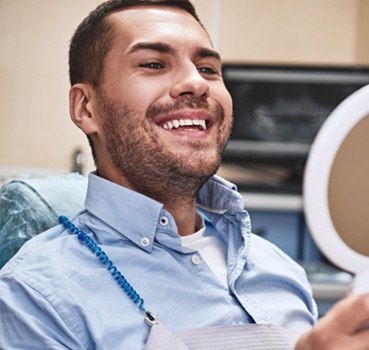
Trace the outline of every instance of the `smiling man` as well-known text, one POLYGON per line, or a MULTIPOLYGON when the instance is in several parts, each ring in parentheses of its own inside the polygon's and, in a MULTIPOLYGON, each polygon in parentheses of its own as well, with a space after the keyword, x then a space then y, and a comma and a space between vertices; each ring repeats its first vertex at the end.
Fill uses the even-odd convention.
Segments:
MULTIPOLYGON (((70 49, 70 113, 73 121, 89 138, 96 165, 96 172, 90 174, 85 209, 73 219, 61 218, 62 224, 31 239, 0 272, 0 348, 8 349, 143 349, 147 342, 152 345, 154 330, 160 328, 149 309, 166 328, 158 338, 165 343, 156 348, 183 349, 191 349, 176 336, 181 332, 206 327, 240 326, 256 324, 272 326, 286 330, 285 335, 295 334, 288 343, 291 347, 298 334, 307 331, 298 344, 298 349, 323 349, 322 344, 328 347, 339 339, 351 340, 353 323, 363 324, 366 298, 349 299, 321 323, 310 330, 316 320, 317 312, 306 277, 302 269, 273 245, 251 233, 250 221, 241 196, 232 184, 214 175, 219 166, 223 149, 230 133, 232 122, 232 102, 221 77, 221 60, 199 20, 191 3, 186 0, 113 0, 99 6, 78 27, 72 39, 70 49), (347 316, 351 321, 351 329, 345 329, 343 323, 347 316), (354 315, 347 311, 356 306, 354 315)), ((223 343, 236 341, 224 333, 223 343)), ((239 348, 248 348, 243 340, 239 348)))
MULTIPOLYGON (((88 71, 84 80, 76 80, 70 91, 71 112, 74 122, 89 136, 94 148, 98 174, 104 178, 146 195, 164 204, 175 218, 180 234, 194 233, 195 196, 200 186, 218 170, 222 151, 230 133, 232 108, 231 99, 222 81, 220 56, 212 47, 207 33, 192 15, 179 8, 169 8, 146 6, 133 7, 110 14, 109 21, 112 28, 111 48, 104 59, 104 69, 96 84, 88 71)), ((72 41, 71 58, 74 53, 72 41)), ((71 80, 75 80, 72 69, 71 80)))

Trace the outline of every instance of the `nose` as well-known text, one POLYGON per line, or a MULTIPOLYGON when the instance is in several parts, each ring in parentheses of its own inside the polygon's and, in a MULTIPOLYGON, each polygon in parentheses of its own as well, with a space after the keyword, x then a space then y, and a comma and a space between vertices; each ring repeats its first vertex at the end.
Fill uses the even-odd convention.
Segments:
POLYGON ((177 98, 184 95, 190 95, 193 97, 201 98, 205 98, 209 96, 209 86, 208 82, 200 73, 195 65, 190 65, 192 66, 186 68, 179 71, 175 74, 175 78, 170 90, 170 94, 172 98, 177 98))

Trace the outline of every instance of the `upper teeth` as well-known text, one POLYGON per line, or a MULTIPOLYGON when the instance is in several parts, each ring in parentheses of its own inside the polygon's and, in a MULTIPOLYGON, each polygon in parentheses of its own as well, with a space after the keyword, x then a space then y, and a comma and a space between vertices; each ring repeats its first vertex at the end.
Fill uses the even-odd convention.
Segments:
POLYGON ((193 126, 193 125, 201 127, 204 130, 206 130, 206 122, 205 120, 201 120, 193 119, 195 120, 185 119, 182 119, 178 120, 172 120, 167 122, 163 124, 163 128, 165 129, 169 129, 178 128, 181 126, 193 126))

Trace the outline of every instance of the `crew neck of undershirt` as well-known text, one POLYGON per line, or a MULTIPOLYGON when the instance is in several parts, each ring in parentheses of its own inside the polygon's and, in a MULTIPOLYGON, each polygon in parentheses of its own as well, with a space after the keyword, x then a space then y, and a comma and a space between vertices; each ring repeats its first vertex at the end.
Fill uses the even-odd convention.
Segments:
POLYGON ((184 236, 181 236, 181 240, 183 245, 185 246, 189 246, 198 242, 203 238, 205 231, 205 227, 203 223, 202 226, 199 230, 192 234, 184 236))

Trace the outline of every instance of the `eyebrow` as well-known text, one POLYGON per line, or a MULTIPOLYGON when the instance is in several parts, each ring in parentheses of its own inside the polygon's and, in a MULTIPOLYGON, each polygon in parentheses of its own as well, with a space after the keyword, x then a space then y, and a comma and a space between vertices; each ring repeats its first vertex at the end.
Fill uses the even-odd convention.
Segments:
MULTIPOLYGON (((129 49, 128 54, 131 54, 141 50, 151 50, 160 53, 175 55, 175 49, 169 45, 165 43, 159 42, 139 42, 134 45, 129 49)), ((215 50, 207 48, 199 48, 195 53, 195 57, 205 58, 210 57, 214 58, 219 61, 221 61, 220 54, 215 50)))
POLYGON ((221 61, 221 59, 220 55, 216 50, 205 48, 201 48, 197 51, 196 56, 203 58, 210 57, 217 59, 219 61, 221 61))
POLYGON ((174 49, 170 46, 164 43, 158 42, 139 42, 134 45, 129 49, 128 54, 131 54, 141 50, 151 50, 156 51, 160 53, 170 54, 174 54, 175 53, 174 49))

